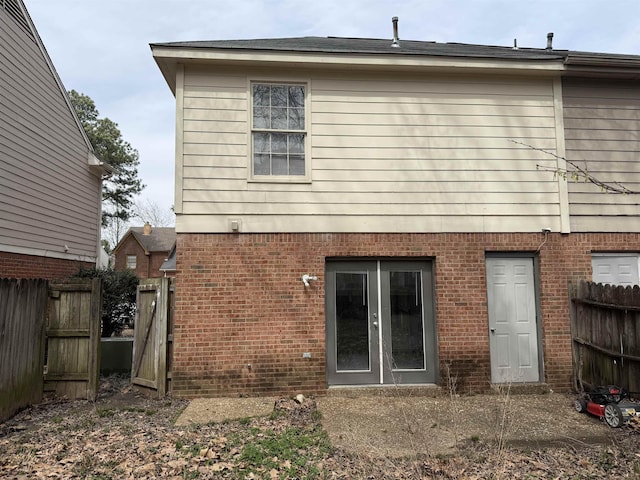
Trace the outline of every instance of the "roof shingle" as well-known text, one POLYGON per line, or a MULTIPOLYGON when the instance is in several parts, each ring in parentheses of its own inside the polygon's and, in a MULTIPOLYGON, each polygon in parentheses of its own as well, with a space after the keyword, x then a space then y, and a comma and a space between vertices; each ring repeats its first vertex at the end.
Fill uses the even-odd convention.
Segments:
POLYGON ((144 235, 144 227, 131 227, 130 231, 146 251, 151 252, 169 252, 175 243, 176 239, 176 235, 175 228, 171 227, 153 227, 150 235, 144 235))
POLYGON ((392 40, 383 39, 350 38, 332 37, 304 37, 238 40, 196 41, 161 43, 152 44, 153 47, 197 48, 218 49, 249 50, 355 54, 421 55, 445 56, 454 57, 500 58, 539 60, 557 60, 566 57, 567 50, 553 50, 479 45, 456 43, 442 43, 423 41, 399 40, 400 48, 391 47, 392 40))

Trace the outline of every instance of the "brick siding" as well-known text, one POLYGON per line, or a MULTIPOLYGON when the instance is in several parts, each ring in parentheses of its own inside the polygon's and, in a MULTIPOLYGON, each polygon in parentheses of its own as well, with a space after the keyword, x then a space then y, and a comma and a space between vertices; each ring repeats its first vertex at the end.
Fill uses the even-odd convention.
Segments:
POLYGON ((81 267, 88 268, 96 266, 92 263, 46 257, 0 252, 0 278, 33 278, 56 279, 67 278, 76 274, 81 267))
POLYGON ((169 252, 151 252, 148 256, 144 249, 133 236, 129 236, 125 242, 119 247, 115 256, 114 267, 115 271, 122 271, 127 269, 127 256, 132 255, 136 255, 136 266, 135 273, 138 278, 158 278, 164 276, 164 272, 159 270, 162 265, 169 255, 169 252))
MULTIPOLYGON (((294 392, 321 393, 326 390, 325 361, 325 307, 324 272, 327 258, 381 257, 386 258, 428 257, 434 260, 438 354, 441 384, 446 384, 448 373, 456 378, 459 391, 474 392, 487 390, 491 382, 485 268, 485 254, 491 252, 536 252, 544 240, 544 234, 446 234, 179 234, 177 242, 177 272, 172 386, 174 394, 182 396, 203 396, 285 394, 294 392), (306 289, 299 279, 305 273, 317 275, 319 280, 306 289), (311 352, 311 359, 302 359, 302 352, 311 352)), ((544 381, 554 388, 565 389, 570 386, 572 368, 569 318, 568 283, 591 278, 591 252, 640 250, 640 234, 550 234, 538 254, 544 381)))

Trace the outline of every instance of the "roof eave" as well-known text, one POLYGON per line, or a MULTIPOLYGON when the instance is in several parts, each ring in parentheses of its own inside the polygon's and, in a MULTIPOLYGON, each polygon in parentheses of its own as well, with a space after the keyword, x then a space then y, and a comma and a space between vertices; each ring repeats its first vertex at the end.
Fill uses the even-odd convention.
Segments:
POLYGON ((129 230, 123 235, 123 236, 113 249, 112 248, 111 254, 115 255, 117 252, 122 246, 126 241, 128 237, 133 235, 133 231, 129 230))
POLYGON ((569 54, 564 62, 567 69, 567 75, 584 75, 612 77, 630 79, 640 79, 640 57, 636 56, 593 54, 578 53, 580 54, 569 54))
POLYGON ((104 162, 98 158, 91 151, 88 155, 88 162, 89 168, 97 174, 101 176, 109 176, 116 172, 116 169, 111 164, 104 162))
POLYGON ((565 69, 561 57, 537 60, 527 59, 513 59, 467 56, 423 55, 414 54, 408 55, 385 54, 312 52, 209 48, 179 47, 152 44, 151 47, 154 58, 170 88, 175 93, 175 76, 177 64, 200 63, 210 63, 220 65, 242 65, 274 67, 283 66, 304 68, 343 69, 379 69, 408 71, 412 70, 493 72, 498 73, 519 73, 552 75, 565 69))

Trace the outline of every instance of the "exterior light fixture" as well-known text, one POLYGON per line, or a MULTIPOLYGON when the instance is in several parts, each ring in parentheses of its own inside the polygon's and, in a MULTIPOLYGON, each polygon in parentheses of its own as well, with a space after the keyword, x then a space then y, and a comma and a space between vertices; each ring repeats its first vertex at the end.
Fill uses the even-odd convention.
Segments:
POLYGON ((301 276, 301 279, 305 287, 309 287, 310 286, 309 281, 317 281, 318 279, 318 277, 317 276, 313 276, 308 274, 305 274, 301 276))

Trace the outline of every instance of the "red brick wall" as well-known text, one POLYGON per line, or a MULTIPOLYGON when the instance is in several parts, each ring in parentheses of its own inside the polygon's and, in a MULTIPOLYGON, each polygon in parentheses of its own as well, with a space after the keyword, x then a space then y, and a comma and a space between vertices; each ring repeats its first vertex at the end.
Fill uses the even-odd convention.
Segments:
POLYGON ((137 242, 133 236, 129 236, 124 243, 120 246, 115 255, 114 264, 114 269, 117 271, 122 271, 127 269, 127 257, 131 255, 136 255, 136 266, 135 273, 140 278, 147 278, 148 264, 148 260, 144 250, 141 245, 137 242))
POLYGON ((121 271, 126 269, 127 261, 127 256, 132 255, 136 255, 137 259, 135 273, 138 278, 154 278, 163 277, 164 273, 158 270, 168 256, 170 252, 153 252, 147 256, 144 249, 133 236, 129 236, 127 240, 119 247, 115 256, 114 267, 115 271, 121 271))
POLYGON ((17 254, 4 252, 0 252, 0 278, 34 278, 57 279, 66 278, 75 275, 81 267, 87 268, 91 268, 95 265, 91 263, 45 257, 17 254))
MULTIPOLYGON (((441 383, 446 384, 446 371, 457 378, 459 391, 483 391, 490 386, 490 369, 485 270, 485 253, 490 252, 536 252, 545 236, 538 234, 179 234, 177 242, 176 317, 174 335, 173 390, 176 395, 203 396, 305 392, 322 392, 326 389, 324 279, 326 257, 432 257, 435 265, 436 315, 441 383), (303 273, 318 275, 319 280, 306 289, 300 280, 303 273), (302 352, 311 352, 312 359, 302 359, 302 352)), ((539 254, 539 279, 543 337, 544 380, 555 388, 569 388, 571 376, 571 349, 567 282, 591 278, 591 251, 640 250, 640 234, 550 234, 539 254)))
MULTIPOLYGON (((159 270, 164 262, 168 257, 170 252, 152 252, 150 259, 150 274, 149 278, 163 277, 165 273, 159 270)), ((167 277, 172 277, 176 275, 172 272, 167 272, 167 277)))

